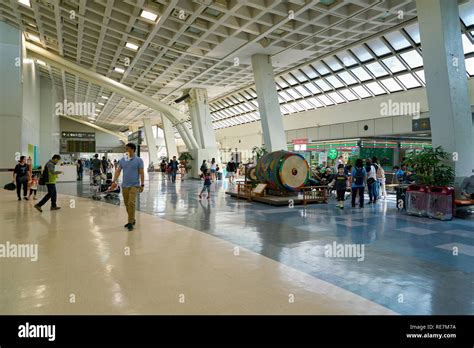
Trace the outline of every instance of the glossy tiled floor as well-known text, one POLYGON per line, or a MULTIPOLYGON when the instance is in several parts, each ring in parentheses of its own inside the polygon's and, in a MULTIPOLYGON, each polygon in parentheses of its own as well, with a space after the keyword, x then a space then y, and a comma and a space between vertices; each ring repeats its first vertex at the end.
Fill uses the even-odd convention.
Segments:
MULTIPOLYGON (((224 194, 226 184, 218 183, 213 186, 213 198, 209 201, 196 199, 202 184, 196 180, 171 184, 157 175, 151 177, 146 191, 139 196, 139 227, 131 234, 123 230, 125 212, 123 207, 79 198, 74 209, 67 208, 69 197, 62 196, 63 210, 54 214, 46 211, 41 218, 31 208, 31 202, 17 203, 12 195, 0 194, 2 222, 8 221, 0 236, 2 241, 34 241, 40 244, 40 260, 36 263, 17 260, 0 260, 2 268, 2 296, 0 302, 1 313, 271 313, 332 313, 473 314, 474 222, 466 220, 443 222, 406 216, 398 213, 392 201, 360 209, 336 210, 334 203, 304 207, 273 207, 236 200, 224 194), (364 260, 359 261, 355 258, 327 258, 324 247, 335 242, 341 244, 363 244, 365 248, 364 260), (76 304, 70 304, 68 295, 77 292, 76 304), (131 246, 131 256, 123 256, 125 246, 131 246), (185 304, 178 302, 179 293, 185 295, 185 304), (234 256, 235 246, 240 246, 240 256, 234 256), (459 249, 458 255, 453 255, 453 245, 459 249)), ((88 184, 59 184, 59 192, 70 195, 89 196, 88 184)))
POLYGON ((130 233, 122 227, 125 219, 123 207, 71 196, 61 195, 59 200, 62 210, 51 212, 46 206, 42 214, 34 210, 32 201, 17 201, 12 193, 2 191, 0 195, 0 211, 1 221, 0 244, 38 244, 38 261, 22 258, 0 258, 0 314, 355 314, 394 314, 390 310, 345 290, 241 247, 237 256, 234 244, 184 225, 144 213, 138 213, 136 230, 130 233))

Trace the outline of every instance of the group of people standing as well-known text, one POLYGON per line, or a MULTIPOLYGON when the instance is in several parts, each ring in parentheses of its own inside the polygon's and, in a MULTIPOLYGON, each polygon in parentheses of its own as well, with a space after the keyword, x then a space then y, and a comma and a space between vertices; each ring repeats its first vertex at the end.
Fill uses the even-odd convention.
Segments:
POLYGON ((167 162, 164 158, 160 164, 160 170, 163 174, 163 176, 166 176, 168 180, 174 183, 176 182, 177 175, 181 168, 181 180, 184 180, 184 169, 185 171, 184 165, 180 164, 177 159, 174 155, 173 158, 167 162))
POLYGON ((84 169, 86 168, 90 170, 91 178, 93 178, 98 175, 110 173, 116 168, 118 162, 116 160, 112 161, 104 156, 100 160, 98 154, 95 154, 93 158, 88 159, 84 160, 79 158, 76 163, 77 171, 77 180, 82 182, 83 178, 84 169))
POLYGON ((323 168, 317 167, 312 179, 316 185, 328 185, 329 189, 336 189, 337 205, 340 209, 344 207, 345 194, 346 190, 350 190, 351 194, 351 204, 354 208, 358 197, 360 207, 364 208, 364 195, 366 187, 370 198, 368 204, 375 204, 379 198, 386 200, 387 195, 385 186, 386 182, 385 172, 383 168, 379 163, 377 158, 366 159, 365 165, 363 159, 356 159, 354 167, 350 164, 345 164, 340 156, 337 162, 337 170, 335 174, 330 166, 323 168))

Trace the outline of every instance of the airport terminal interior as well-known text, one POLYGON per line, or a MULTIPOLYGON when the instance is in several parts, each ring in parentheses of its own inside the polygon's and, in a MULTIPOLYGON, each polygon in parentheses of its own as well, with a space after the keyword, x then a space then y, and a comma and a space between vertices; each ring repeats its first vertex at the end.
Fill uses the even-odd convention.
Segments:
POLYGON ((474 0, 0 0, 0 183, 4 186, 0 193, 0 314, 226 314, 403 315, 474 315, 474 0))

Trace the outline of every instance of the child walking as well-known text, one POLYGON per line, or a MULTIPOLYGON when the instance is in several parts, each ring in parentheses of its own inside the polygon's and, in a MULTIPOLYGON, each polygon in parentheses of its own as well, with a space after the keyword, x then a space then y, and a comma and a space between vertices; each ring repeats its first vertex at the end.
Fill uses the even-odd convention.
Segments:
POLYGON ((330 185, 336 189, 337 197, 337 205, 340 209, 344 209, 344 204, 346 188, 348 187, 348 177, 344 172, 344 165, 339 163, 338 167, 338 171, 330 185))
POLYGON ((34 174, 33 173, 30 186, 30 190, 28 198, 30 198, 33 193, 33 199, 36 200, 36 195, 38 187, 38 179, 36 175, 34 174))
POLYGON ((211 172, 209 171, 207 171, 204 176, 204 183, 203 188, 200 194, 199 195, 199 199, 202 199, 202 195, 206 189, 207 191, 207 199, 210 199, 210 189, 212 180, 211 179, 211 172))

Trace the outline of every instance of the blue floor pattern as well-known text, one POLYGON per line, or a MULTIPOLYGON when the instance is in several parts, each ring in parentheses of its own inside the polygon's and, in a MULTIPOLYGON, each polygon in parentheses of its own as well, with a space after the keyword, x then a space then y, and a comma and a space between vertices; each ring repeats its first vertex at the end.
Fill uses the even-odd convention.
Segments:
MULTIPOLYGON (((339 210, 332 199, 329 204, 287 207, 275 207, 236 199, 224 194, 229 185, 225 182, 213 183, 211 200, 197 200, 202 184, 196 180, 188 180, 174 184, 161 178, 161 174, 151 175, 145 192, 140 195, 137 206, 139 210, 212 235, 265 256, 336 285, 389 308, 401 314, 474 314, 474 221, 457 219, 450 221, 440 221, 409 216, 396 210, 394 195, 374 205, 367 205, 362 209, 350 207, 350 203, 346 201, 346 209, 339 210), (325 256, 325 245, 340 244, 364 244, 365 258, 359 262, 356 258, 330 258, 325 256)), ((89 183, 60 183, 58 187, 60 193, 83 196, 89 196, 89 183)))

